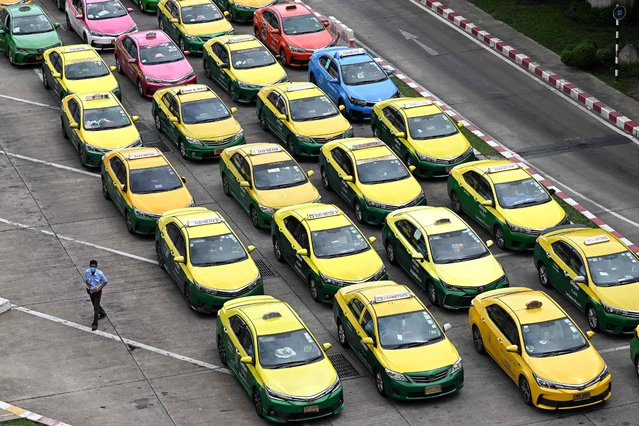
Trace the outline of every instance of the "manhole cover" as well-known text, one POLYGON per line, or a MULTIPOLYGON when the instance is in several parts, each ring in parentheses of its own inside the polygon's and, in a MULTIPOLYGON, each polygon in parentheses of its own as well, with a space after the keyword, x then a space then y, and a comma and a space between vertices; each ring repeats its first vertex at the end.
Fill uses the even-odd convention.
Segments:
POLYGON ((268 266, 263 260, 259 259, 254 259, 259 271, 263 278, 274 277, 276 277, 276 275, 268 266))
POLYGON ((352 377, 356 377, 360 375, 356 369, 350 362, 346 356, 342 353, 337 353, 335 354, 329 354, 328 356, 336 370, 340 379, 348 378, 352 377))
POLYGON ((143 146, 148 147, 154 147, 158 149, 163 152, 170 152, 171 150, 162 140, 160 136, 155 129, 151 128, 148 124, 142 121, 137 121, 136 126, 142 139, 143 146))

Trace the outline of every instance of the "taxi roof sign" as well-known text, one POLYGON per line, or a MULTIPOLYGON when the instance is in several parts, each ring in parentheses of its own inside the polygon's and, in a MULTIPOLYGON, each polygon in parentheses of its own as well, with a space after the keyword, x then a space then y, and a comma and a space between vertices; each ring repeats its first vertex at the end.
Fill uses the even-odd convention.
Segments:
POLYGON ((68 53, 80 51, 84 51, 91 50, 91 47, 87 45, 82 45, 78 46, 74 46, 65 48, 63 52, 68 53))
POLYGON ((268 147, 253 149, 250 151, 250 155, 259 155, 276 152, 279 152, 283 149, 279 146, 270 146, 272 147, 268 147))
POLYGON ((280 312, 273 311, 275 312, 269 312, 265 313, 262 317, 263 320, 267 320, 277 318, 281 318, 282 316, 280 312))
POLYGON ((288 86, 286 89, 287 92, 297 91, 301 90, 312 89, 316 87, 314 84, 310 83, 305 83, 307 84, 300 84, 288 86))
POLYGON ((198 92, 203 92, 209 90, 208 86, 203 85, 202 86, 188 87, 180 88, 177 92, 179 95, 198 92))
POLYGON ((22 6, 17 10, 24 12, 31 10, 31 8, 30 7, 25 5, 26 6, 22 6))
POLYGON ((507 164, 499 166, 490 167, 487 169, 488 173, 495 173, 505 171, 514 170, 519 168, 519 165, 515 163, 510 163, 512 164, 507 164))
POLYGON ((190 227, 220 223, 225 221, 222 218, 218 216, 213 216, 215 217, 212 217, 197 219, 187 221, 187 226, 190 227))
POLYGON ((441 219, 437 219, 434 223, 435 225, 446 224, 450 224, 451 222, 450 218, 439 218, 441 219))
POLYGON ((526 304, 526 309, 534 309, 541 308, 542 306, 542 302, 538 300, 534 300, 527 303, 526 304))
POLYGON ((141 152, 131 153, 126 155, 126 159, 131 160, 147 158, 155 157, 160 156, 160 153, 156 151, 149 151, 147 152, 141 152))
POLYGON ((388 294, 375 296, 373 302, 376 303, 380 303, 384 302, 397 300, 409 298, 412 298, 414 295, 408 291, 402 291, 400 292, 390 293, 388 294))
POLYGON ((418 101, 408 102, 407 102, 402 105, 402 109, 406 109, 418 107, 423 106, 428 106, 433 104, 433 102, 427 99, 426 99, 418 101))
POLYGON ((145 34, 145 38, 155 38, 156 36, 156 32, 154 31, 150 31, 145 34))
POLYGON ((610 238, 606 235, 598 235, 600 236, 591 237, 587 238, 583 241, 585 245, 591 245, 600 243, 605 242, 609 242, 610 238))
POLYGON ((354 49, 350 49, 339 51, 337 52, 340 57, 352 56, 356 55, 365 54, 366 50, 362 48, 358 48, 354 49))
POLYGON ((230 38, 226 40, 226 43, 237 43, 242 42, 255 40, 256 39, 252 36, 245 36, 241 37, 236 37, 230 38))
POLYGON ((381 146, 385 145, 384 144, 384 143, 380 141, 368 141, 370 142, 365 142, 361 143, 353 144, 350 148, 351 151, 381 146))
POLYGON ((86 96, 85 99, 87 101, 99 100, 103 99, 107 99, 109 98, 109 94, 107 93, 97 93, 99 94, 94 94, 86 96))
POLYGON ((307 217, 308 217, 309 220, 312 220, 325 217, 336 216, 340 214, 339 210, 335 209, 331 209, 331 210, 322 211, 322 212, 309 213, 307 217))

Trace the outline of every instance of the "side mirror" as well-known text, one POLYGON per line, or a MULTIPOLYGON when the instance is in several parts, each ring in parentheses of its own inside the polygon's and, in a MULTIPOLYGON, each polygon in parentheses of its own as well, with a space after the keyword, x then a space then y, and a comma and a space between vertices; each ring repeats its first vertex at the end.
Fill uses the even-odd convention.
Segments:
POLYGON ((129 58, 128 60, 127 58, 127 62, 132 64, 137 62, 137 59, 133 58, 129 58))
POLYGON ((53 25, 54 28, 57 29, 61 27, 61 24, 59 22, 55 22, 53 25))
POLYGON ((394 74, 394 70, 388 69, 387 68, 386 73, 389 76, 394 74))
POLYGON ((190 55, 190 51, 186 50, 184 51, 183 52, 184 56, 188 56, 190 55))
POLYGON ((77 14, 76 13, 75 18, 79 20, 83 19, 83 15, 81 14, 77 14))
POLYGON ((53 72, 52 75, 52 77, 56 79, 60 79, 61 78, 61 74, 58 72, 53 72))
POLYGON ((314 175, 314 171, 313 170, 309 170, 307 173, 307 175, 309 178, 313 176, 314 175))
POLYGON ((328 351, 332 346, 332 344, 327 342, 328 343, 323 343, 322 348, 323 346, 324 351, 328 351))
POLYGON ((452 327, 450 323, 445 323, 443 327, 443 329, 445 333, 449 331, 449 330, 453 328, 452 327))
POLYGON ((179 119, 177 117, 173 116, 169 116, 169 121, 173 123, 178 123, 179 121, 179 119))
POLYGON ((296 254, 300 256, 308 256, 308 250, 306 249, 298 249, 297 251, 296 249, 296 254))
POLYGON ((349 175, 347 175, 342 178, 345 182, 353 182, 353 176, 349 175))
POLYGON ((231 114, 235 114, 237 112, 237 108, 236 107, 232 107, 230 110, 231 114))
POLYGON ((458 122, 457 124, 458 128, 462 128, 463 127, 463 123, 462 122, 458 122))
POLYGON ((251 185, 250 184, 248 181, 241 181, 240 183, 240 187, 246 188, 250 188, 251 185))
POLYGON ((112 72, 116 71, 117 68, 114 66, 109 66, 109 70, 112 72))
POLYGON ((408 168, 411 173, 414 173, 417 168, 416 166, 412 165, 411 164, 408 168))
POLYGON ((344 105, 339 105, 338 109, 339 109, 340 112, 342 112, 346 109, 344 105))
POLYGON ((361 339, 361 343, 365 345, 372 346, 375 344, 372 338, 370 337, 365 337, 361 339))
POLYGON ((494 205, 494 201, 490 200, 482 200, 481 203, 482 206, 489 207, 493 207, 494 205))
POLYGON ((487 248, 489 248, 494 244, 493 240, 487 240, 486 243, 485 242, 487 248))
POLYGON ((128 13, 132 13, 133 12, 133 8, 130 8, 130 7, 126 9, 128 13))
POLYGON ((334 84, 339 84, 339 80, 336 78, 331 78, 329 81, 329 83, 334 84))
POLYGON ((187 183, 187 179, 183 176, 181 177, 181 181, 185 184, 187 183))
POLYGON ((411 255, 412 259, 417 260, 424 260, 424 257, 422 253, 418 253, 416 252, 411 255))
POLYGON ((275 34, 280 34, 280 30, 278 29, 273 29, 269 32, 272 34, 277 35, 275 34))
POLYGON ((639 327, 638 325, 635 331, 636 336, 639 337, 639 327))
POLYGON ((182 265, 185 261, 183 256, 175 256, 173 260, 174 260, 175 263, 182 263, 182 265))
POLYGON ((73 129, 79 129, 79 124, 75 122, 70 122, 69 127, 73 129))
POLYGON ((329 27, 330 25, 330 21, 328 20, 323 20, 322 22, 325 27, 329 27))
POLYGON ((175 24, 179 23, 179 20, 176 18, 171 18, 170 21, 171 23, 175 24))
POLYGON ((514 353, 518 353, 519 349, 517 345, 510 345, 505 348, 507 352, 514 353))
POLYGON ((120 190, 125 193, 127 192, 127 186, 125 184, 121 184, 120 186, 120 190))
POLYGON ((227 17, 231 14, 227 11, 224 11, 223 13, 224 17, 227 17))
POLYGON ((405 132, 397 132, 394 134, 396 138, 405 138, 406 136, 405 132))
POLYGON ((586 281, 585 277, 583 275, 579 275, 574 277, 573 282, 578 283, 585 283, 586 281))
MULTIPOLYGON (((588 339, 592 339, 593 336, 594 338, 595 332, 591 330, 590 331, 589 329, 586 333, 586 335, 588 339)), ((639 337, 639 326, 637 330, 637 334, 639 337)))
POLYGON ((251 365, 253 364, 253 358, 249 356, 245 356, 240 358, 240 362, 244 364, 251 365))
POLYGON ((551 196, 555 194, 556 192, 555 188, 550 188, 548 191, 551 196))
POLYGON ((372 236, 368 238, 368 240, 370 244, 374 244, 377 240, 377 238, 373 236, 372 236))
POLYGON ((255 251, 256 247, 252 245, 248 245, 250 246, 247 246, 247 249, 248 253, 253 253, 251 252, 255 251))
POLYGON ((286 120, 287 118, 288 117, 284 114, 278 113, 277 116, 276 116, 278 120, 286 120))
POLYGON ((223 69, 227 69, 229 68, 229 64, 224 62, 224 63, 219 64, 219 68, 223 69))
POLYGON ((139 116, 135 115, 134 114, 131 118, 133 122, 135 122, 139 121, 139 116))

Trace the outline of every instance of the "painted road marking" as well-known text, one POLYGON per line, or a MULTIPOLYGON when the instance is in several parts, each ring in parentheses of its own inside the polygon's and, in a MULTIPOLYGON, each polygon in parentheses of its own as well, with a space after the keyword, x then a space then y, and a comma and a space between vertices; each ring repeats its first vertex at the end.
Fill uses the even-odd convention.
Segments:
POLYGON ((5 95, 0 94, 0 98, 3 98, 15 101, 29 104, 47 108, 55 110, 60 110, 60 108, 56 106, 46 104, 38 102, 28 100, 11 96, 5 95))
POLYGON ((42 164, 53 167, 82 174, 89 176, 100 178, 100 174, 90 172, 83 170, 67 166, 30 157, 25 156, 18 154, 7 152, 3 150, 0 150, 0 154, 1 154, 27 161, 42 164))
POLYGON ((16 406, 10 404, 0 400, 0 410, 4 410, 22 418, 23 418, 39 423, 52 426, 70 426, 69 424, 56 420, 52 419, 16 406))
POLYGON ((629 350, 629 345, 626 345, 622 346, 616 347, 600 350, 598 351, 600 354, 605 353, 615 352, 623 350, 629 350))
POLYGON ((129 346, 147 350, 154 353, 169 357, 203 367, 215 371, 226 374, 231 374, 230 370, 223 367, 165 350, 139 342, 99 330, 93 331, 89 327, 47 314, 16 305, 12 305, 12 309, 73 328, 85 332, 96 335, 112 340, 121 342, 129 346))
POLYGON ((399 30, 403 37, 407 40, 413 41, 414 42, 424 50, 430 54, 430 55, 435 56, 439 55, 439 52, 420 41, 417 36, 401 29, 399 29, 399 30))
MULTIPOLYGON (((157 265, 157 260, 139 256, 92 243, 61 235, 51 231, 45 230, 39 230, 43 234, 55 237, 59 239, 91 247, 108 252, 152 264, 157 265)), ((5 224, 35 231, 39 231, 34 227, 5 219, 0 218, 0 222, 5 224)))

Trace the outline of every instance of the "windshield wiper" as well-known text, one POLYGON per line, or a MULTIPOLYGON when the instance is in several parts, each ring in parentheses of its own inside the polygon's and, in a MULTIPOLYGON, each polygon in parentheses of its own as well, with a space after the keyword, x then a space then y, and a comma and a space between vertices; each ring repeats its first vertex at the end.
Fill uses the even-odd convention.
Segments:
POLYGON ((276 365, 270 368, 276 369, 285 368, 303 365, 307 364, 307 361, 301 360, 303 361, 294 361, 286 363, 276 365))
POLYGON ((634 277, 630 277, 632 278, 622 279, 618 280, 616 285, 620 285, 632 283, 638 281, 638 278, 634 277))
POLYGON ((554 351, 544 353, 539 356, 541 357, 545 357, 556 356, 570 353, 574 352, 580 348, 582 347, 578 347, 576 348, 572 348, 554 351))
POLYGON ((480 254, 470 256, 463 259, 464 260, 472 260, 480 258, 485 256, 489 253, 486 251, 485 252, 479 253, 480 254))

